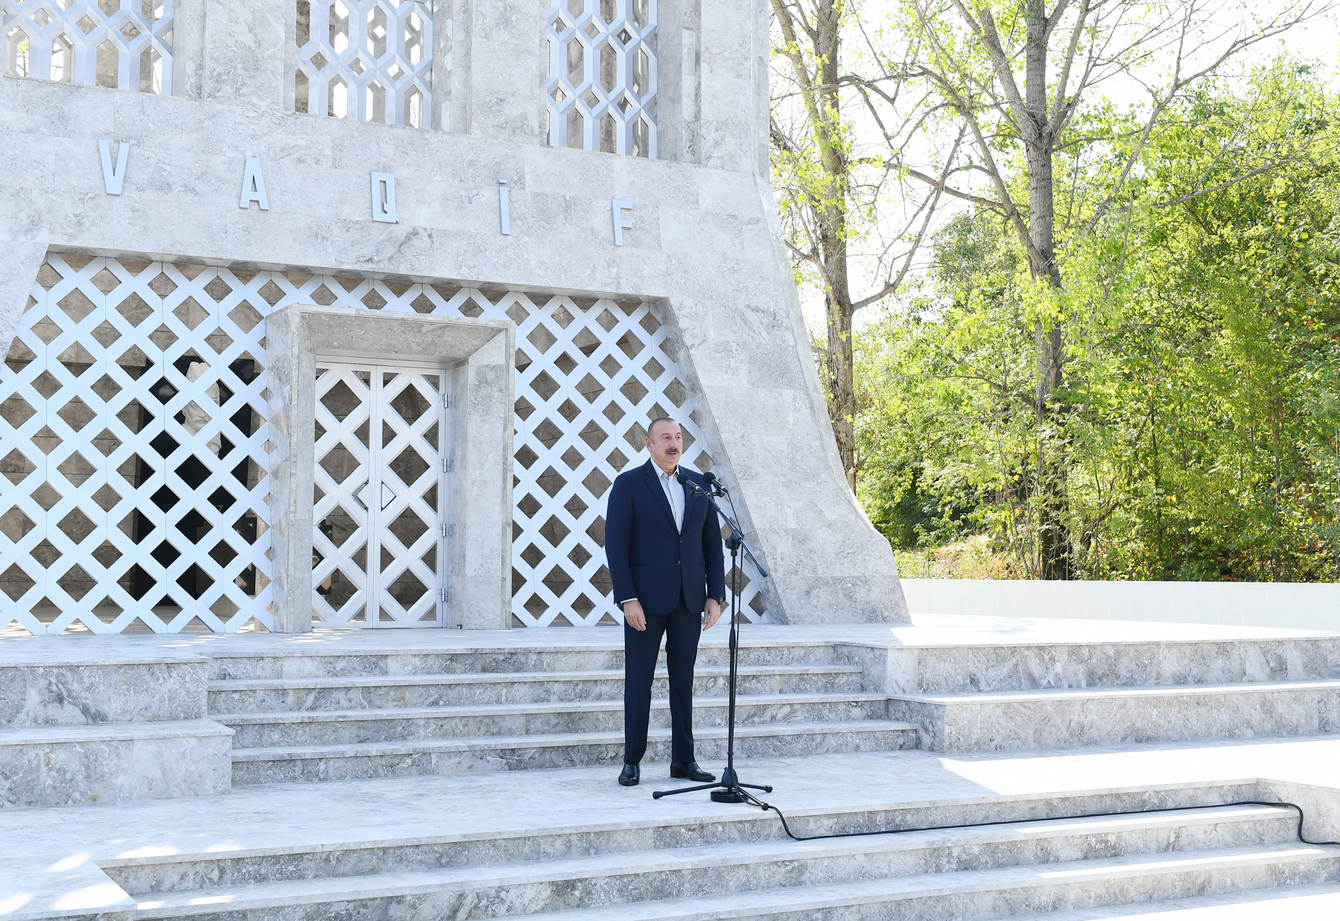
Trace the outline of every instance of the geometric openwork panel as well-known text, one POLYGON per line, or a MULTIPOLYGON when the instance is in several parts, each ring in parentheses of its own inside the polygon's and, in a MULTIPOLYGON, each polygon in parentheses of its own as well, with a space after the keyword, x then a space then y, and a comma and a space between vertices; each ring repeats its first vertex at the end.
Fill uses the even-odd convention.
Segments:
POLYGON ((269 493, 263 328, 260 314, 244 300, 233 277, 203 266, 52 255, 42 268, 0 377, 0 600, 5 624, 15 618, 33 634, 85 629, 94 632, 270 629, 269 493))
POLYGON ((24 77, 168 95, 172 94, 172 49, 175 0, 0 0, 0 39, 3 43, 5 76, 24 77))
POLYGON ((433 33, 433 3, 407 0, 298 0, 296 37, 297 51, 294 78, 295 111, 392 125, 431 128, 431 88, 433 33))
MULTIPOLYGON (((572 297, 418 282, 54 255, 43 268, 0 379, 0 625, 13 617, 34 632, 59 632, 76 619, 99 632, 119 632, 137 616, 153 630, 182 630, 193 616, 211 630, 237 631, 251 619, 270 628, 264 317, 277 308, 303 304, 515 321, 516 335, 512 613, 518 627, 620 622, 603 559, 604 512, 609 486, 620 471, 645 459, 644 427, 651 418, 670 414, 684 426, 684 463, 705 471, 713 465, 656 307, 640 300, 572 297)), ((764 611, 752 567, 738 576, 745 616, 756 621, 764 611)))
POLYGON ((549 66, 546 94, 549 145, 656 158, 657 154, 656 109, 657 75, 656 52, 657 0, 549 0, 547 33, 549 66))
POLYGON ((498 302, 517 323, 514 478, 513 622, 538 626, 622 622, 614 603, 604 557, 604 514, 609 486, 622 469, 645 460, 645 425, 652 419, 666 414, 682 422, 685 445, 683 463, 703 471, 712 467, 679 369, 667 352, 666 329, 650 304, 636 301, 583 300, 557 296, 536 302, 513 292, 498 302))
POLYGON ((440 626, 443 597, 443 542, 445 518, 445 373, 440 370, 317 363, 315 390, 314 548, 313 556, 314 622, 332 626, 440 626))

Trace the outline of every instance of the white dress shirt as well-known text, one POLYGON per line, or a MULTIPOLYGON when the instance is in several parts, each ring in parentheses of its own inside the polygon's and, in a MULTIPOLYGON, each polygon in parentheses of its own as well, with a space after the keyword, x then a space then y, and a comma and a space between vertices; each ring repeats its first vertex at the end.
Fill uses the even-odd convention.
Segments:
POLYGON ((659 470, 659 479, 669 502, 677 531, 682 532, 685 500, 684 495, 684 487, 677 481, 678 467, 668 473, 659 470))

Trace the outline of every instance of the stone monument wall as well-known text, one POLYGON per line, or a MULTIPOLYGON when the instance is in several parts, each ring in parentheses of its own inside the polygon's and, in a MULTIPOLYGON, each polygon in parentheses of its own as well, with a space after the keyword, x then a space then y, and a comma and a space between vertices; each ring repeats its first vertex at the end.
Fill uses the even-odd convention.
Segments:
POLYGON ((767 4, 745 0, 474 0, 256 0, 0 0, 5 76, 0 79, 0 135, 12 177, 0 193, 0 406, 0 584, 6 617, 33 632, 304 630, 309 623, 528 626, 608 623, 619 615, 610 602, 602 551, 604 491, 620 469, 643 461, 642 426, 662 412, 682 420, 688 461, 731 484, 749 541, 772 574, 740 573, 746 617, 791 622, 907 619, 892 555, 845 488, 767 183, 767 4), (290 307, 507 327, 514 343, 508 384, 451 383, 467 354, 312 344, 292 388, 271 379, 270 314, 290 307), (512 496, 494 514, 511 553, 472 561, 452 557, 453 516, 507 475, 512 496), (513 408, 509 471, 455 465, 450 439, 471 431, 502 395, 513 408), (298 459, 274 415, 299 398, 316 427, 314 496, 287 496, 278 523, 271 503, 298 459), (418 363, 413 394, 387 377, 382 441, 353 425, 337 437, 351 392, 397 361, 418 363), (386 469, 377 511, 361 488, 339 494, 354 519, 294 527, 342 485, 332 457, 386 469), (464 568, 510 595, 497 622, 463 614, 464 568), (275 566, 311 554, 311 614, 288 587, 276 612, 275 566), (421 414, 440 396, 442 423, 421 414))

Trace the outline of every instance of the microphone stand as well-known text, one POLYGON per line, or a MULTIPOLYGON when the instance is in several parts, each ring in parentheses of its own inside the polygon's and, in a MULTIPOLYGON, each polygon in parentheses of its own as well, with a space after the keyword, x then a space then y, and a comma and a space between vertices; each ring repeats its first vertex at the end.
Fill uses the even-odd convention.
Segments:
MULTIPOLYGON (((734 750, 738 665, 738 618, 740 607, 738 576, 732 589, 729 641, 729 688, 727 765, 719 782, 697 785, 666 791, 653 791, 654 798, 712 789, 711 800, 721 803, 736 803, 749 802, 766 810, 767 805, 747 790, 754 789, 771 793, 773 788, 767 785, 747 784, 740 782, 734 766, 734 750)), ((716 500, 715 495, 725 495, 729 500, 729 492, 718 481, 709 481, 715 489, 709 492, 687 477, 685 481, 692 493, 706 498, 721 520, 725 522, 731 533, 725 544, 731 551, 732 572, 738 573, 738 559, 741 549, 763 577, 767 577, 767 571, 762 567, 749 549, 735 520, 722 509, 716 500)))

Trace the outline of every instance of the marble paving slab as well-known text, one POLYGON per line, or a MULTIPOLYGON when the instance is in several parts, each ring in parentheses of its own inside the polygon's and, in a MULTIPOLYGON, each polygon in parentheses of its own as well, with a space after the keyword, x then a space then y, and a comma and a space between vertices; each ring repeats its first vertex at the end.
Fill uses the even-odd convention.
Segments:
POLYGON ((14 849, 7 847, 0 879, 0 918, 19 920, 31 918, 55 918, 86 915, 92 911, 110 912, 134 909, 137 902, 98 867, 90 851, 74 849, 63 855, 13 853, 14 849))
MULTIPOLYGON (((665 764, 644 764, 642 786, 620 789, 610 767, 565 768, 535 772, 417 777, 235 788, 231 794, 91 805, 0 810, 0 920, 125 908, 125 894, 98 869, 97 862, 143 856, 335 846, 343 843, 521 835, 579 827, 612 829, 757 819, 755 807, 711 803, 704 793, 653 801, 651 790, 673 788, 665 764)), ((916 805, 931 819, 940 808, 975 808, 1007 801, 1146 790, 1195 789, 1218 784, 1242 784, 1300 800, 1316 815, 1309 833, 1340 837, 1340 738, 1315 738, 1105 747, 1069 751, 943 755, 921 750, 748 759, 737 762, 742 781, 774 784, 766 799, 799 820, 835 809, 895 810, 916 805)), ((619 627, 501 631, 317 631, 307 635, 50 637, 0 638, 0 663, 153 661, 192 655, 355 655, 435 649, 618 649, 623 643, 619 627)), ((1195 643, 1228 639, 1303 639, 1334 634, 1256 627, 917 615, 913 626, 868 625, 748 626, 741 628, 742 644, 801 646, 841 642, 905 648, 1117 643, 1195 643)), ((725 647, 728 630, 722 624, 704 636, 704 645, 725 647)), ((1330 890, 1308 893, 1307 898, 1331 899, 1330 890)))
MULTIPOLYGON (((120 903, 122 891, 96 887, 87 873, 72 882, 67 868, 141 856, 329 846, 339 843, 528 834, 571 827, 614 828, 756 817, 755 807, 711 803, 705 792, 653 801, 651 790, 673 788, 665 764, 645 764, 640 788, 620 788, 610 767, 560 769, 514 774, 487 774, 242 787, 227 795, 74 807, 45 807, 0 811, 0 867, 26 866, 28 872, 0 876, 0 918, 21 917, 41 908, 105 898, 108 909, 120 903)), ((1299 740, 1168 746, 1113 747, 1075 752, 945 756, 919 750, 747 760, 736 763, 743 781, 773 784, 775 790, 765 798, 795 818, 845 806, 884 810, 915 804, 938 807, 1028 798, 1267 781, 1303 786, 1340 803, 1340 781, 1333 766, 1340 762, 1340 739, 1323 737, 1299 740)))
MULTIPOLYGON (((322 629, 299 635, 263 634, 200 634, 0 638, 0 662, 53 661, 94 661, 105 654, 120 662, 158 650, 164 655, 195 653, 203 655, 364 654, 376 652, 407 652, 430 648, 463 650, 504 648, 529 649, 621 648, 622 627, 584 627, 497 631, 322 629)), ((777 643, 791 646, 840 642, 900 647, 979 646, 1034 644, 1200 642, 1233 639, 1281 639, 1339 635, 1325 632, 1249 626, 1011 618, 980 616, 917 614, 912 625, 851 624, 792 625, 743 625, 740 629, 742 646, 777 643)), ((704 647, 727 645, 729 625, 721 623, 703 635, 704 647)))
POLYGON ((1340 882, 1317 885, 1200 897, 1172 902, 1156 902, 1078 910, 1069 910, 1037 915, 1017 916, 1010 921, 1113 921, 1117 919, 1139 919, 1143 921, 1262 921, 1287 917, 1291 921, 1333 921, 1340 916, 1340 882))

